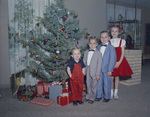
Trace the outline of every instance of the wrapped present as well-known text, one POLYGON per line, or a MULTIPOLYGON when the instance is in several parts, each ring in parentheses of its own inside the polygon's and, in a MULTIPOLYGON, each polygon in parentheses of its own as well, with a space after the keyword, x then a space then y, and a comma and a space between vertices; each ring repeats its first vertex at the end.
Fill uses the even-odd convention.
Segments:
POLYGON ((62 89, 62 93, 69 93, 69 89, 62 89))
POLYGON ((36 84, 36 86, 37 96, 48 95, 49 95, 49 84, 45 82, 41 81, 43 82, 38 82, 38 84, 36 84))
POLYGON ((66 96, 67 92, 64 96, 63 94, 57 97, 57 104, 62 105, 60 106, 64 106, 70 103, 71 103, 71 99, 70 95, 66 96))
POLYGON ((30 101, 30 103, 38 105, 47 107, 55 102, 54 101, 54 100, 44 98, 40 97, 36 97, 38 98, 34 98, 34 99, 30 101))
POLYGON ((57 82, 53 81, 55 82, 50 83, 50 85, 61 85, 63 83, 61 82, 57 82))
POLYGON ((69 93, 70 92, 68 84, 68 82, 66 82, 62 84, 64 84, 64 86, 62 92, 63 93, 69 93))
POLYGON ((18 97, 17 98, 17 93, 19 89, 19 87, 25 85, 22 83, 22 79, 23 81, 25 77, 25 70, 21 70, 23 71, 18 71, 18 72, 11 75, 10 79, 10 83, 13 96, 13 98, 17 99, 18 97))
POLYGON ((87 92, 87 90, 85 84, 83 84, 83 91, 86 92, 87 92))
POLYGON ((33 99, 36 95, 35 96, 35 92, 34 88, 30 88, 30 90, 27 90, 25 86, 20 86, 18 91, 17 94, 17 98, 21 101, 29 101, 33 99))
POLYGON ((49 98, 55 100, 57 103, 57 96, 60 96, 58 95, 62 94, 62 85, 50 85, 49 90, 49 98))

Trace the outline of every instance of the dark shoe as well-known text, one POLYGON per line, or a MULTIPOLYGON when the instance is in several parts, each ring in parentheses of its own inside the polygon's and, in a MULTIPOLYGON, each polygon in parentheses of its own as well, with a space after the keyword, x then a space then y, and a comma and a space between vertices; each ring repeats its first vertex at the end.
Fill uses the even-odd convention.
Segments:
POLYGON ((83 101, 77 101, 77 103, 82 104, 83 104, 83 101))
POLYGON ((93 100, 89 100, 88 103, 93 104, 95 102, 93 100))
POLYGON ((73 101, 73 105, 76 106, 77 105, 77 101, 73 101))
POLYGON ((109 102, 110 99, 103 99, 103 102, 109 102))
POLYGON ((99 101, 103 98, 96 98, 95 101, 99 101))

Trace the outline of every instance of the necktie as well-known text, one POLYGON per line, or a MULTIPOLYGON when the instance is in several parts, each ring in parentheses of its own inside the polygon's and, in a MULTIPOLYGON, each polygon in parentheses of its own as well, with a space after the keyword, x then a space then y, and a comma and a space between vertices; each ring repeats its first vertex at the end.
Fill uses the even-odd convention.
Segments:
POLYGON ((94 51, 96 50, 89 49, 89 51, 94 51))
POLYGON ((107 45, 105 44, 101 44, 101 46, 107 47, 107 45))

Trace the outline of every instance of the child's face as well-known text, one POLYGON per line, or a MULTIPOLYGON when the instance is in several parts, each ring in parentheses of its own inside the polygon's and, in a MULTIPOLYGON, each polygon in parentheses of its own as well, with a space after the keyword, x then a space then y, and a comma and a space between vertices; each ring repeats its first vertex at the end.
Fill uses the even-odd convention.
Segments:
POLYGON ((112 29, 111 27, 111 34, 113 38, 117 38, 119 34, 119 29, 117 27, 113 27, 112 29))
POLYGON ((91 39, 89 43, 90 50, 91 49, 95 49, 98 44, 96 40, 95 39, 91 39))
POLYGON ((103 44, 107 43, 108 42, 110 38, 108 34, 107 33, 103 33, 100 35, 100 39, 103 44))
POLYGON ((79 60, 81 56, 80 50, 76 49, 77 50, 73 50, 73 52, 71 56, 72 56, 75 61, 79 61, 79 60))

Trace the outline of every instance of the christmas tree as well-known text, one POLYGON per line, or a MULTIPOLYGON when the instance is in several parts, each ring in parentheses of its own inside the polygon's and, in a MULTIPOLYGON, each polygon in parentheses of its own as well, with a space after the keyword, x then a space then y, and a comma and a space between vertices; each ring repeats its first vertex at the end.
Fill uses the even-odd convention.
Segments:
POLYGON ((46 7, 43 17, 36 17, 36 21, 37 21, 35 28, 31 30, 28 28, 30 30, 26 30, 22 31, 22 34, 26 34, 27 39, 21 38, 20 37, 19 41, 23 46, 22 45, 23 48, 28 50, 28 58, 26 58, 28 61, 26 71, 42 81, 59 81, 68 78, 68 76, 66 72, 66 66, 71 56, 71 49, 76 46, 77 46, 79 39, 82 38, 85 33, 85 29, 81 30, 80 28, 79 30, 79 20, 77 19, 78 15, 75 11, 68 10, 64 5, 64 1, 62 0, 56 0, 55 4, 48 4, 46 7))

